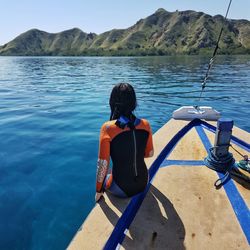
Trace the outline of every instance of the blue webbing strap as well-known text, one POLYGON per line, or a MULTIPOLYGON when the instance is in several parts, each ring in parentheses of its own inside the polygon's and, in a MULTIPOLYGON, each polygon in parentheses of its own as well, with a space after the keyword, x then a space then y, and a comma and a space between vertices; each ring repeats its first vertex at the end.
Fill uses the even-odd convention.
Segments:
POLYGON ((125 230, 129 227, 133 220, 147 193, 151 185, 151 182, 159 168, 161 164, 164 160, 171 152, 174 148, 180 139, 192 128, 200 124, 200 119, 194 119, 185 126, 179 131, 177 133, 169 142, 164 148, 156 159, 151 166, 149 170, 149 183, 146 188, 144 192, 139 194, 132 198, 129 204, 119 219, 117 223, 105 245, 103 249, 107 250, 111 250, 116 249, 117 245, 122 243, 125 236, 125 230))
MULTIPOLYGON (((232 206, 236 216, 247 239, 249 245, 250 243, 250 211, 242 197, 238 191, 235 185, 231 179, 226 183, 225 183, 223 187, 224 187, 226 193, 232 206)), ((201 126, 196 126, 196 129, 207 151, 208 152, 210 151, 209 150, 212 146, 206 134, 201 126)), ((216 129, 211 128, 212 125, 208 124, 211 129, 210 131, 215 132, 216 129)), ((224 175, 218 172, 217 173, 221 179, 224 175)), ((203 124, 207 127, 207 122, 201 121, 201 124, 203 124)), ((241 143, 241 140, 235 137, 233 137, 237 139, 238 143, 241 143)), ((246 147, 248 143, 244 143, 243 146, 246 147)))
POLYGON ((173 165, 192 166, 202 166, 204 165, 204 161, 196 160, 164 160, 160 166, 161 168, 173 165))

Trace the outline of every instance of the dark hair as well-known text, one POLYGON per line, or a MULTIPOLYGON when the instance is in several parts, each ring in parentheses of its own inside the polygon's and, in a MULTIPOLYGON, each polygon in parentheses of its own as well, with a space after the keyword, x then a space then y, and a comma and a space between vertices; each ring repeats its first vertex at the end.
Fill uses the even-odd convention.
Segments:
POLYGON ((130 119, 132 117, 132 113, 135 109, 137 105, 136 96, 135 92, 133 88, 130 84, 126 83, 120 83, 116 85, 115 85, 111 93, 109 102, 111 110, 110 120, 118 119, 121 115, 125 116, 130 119))

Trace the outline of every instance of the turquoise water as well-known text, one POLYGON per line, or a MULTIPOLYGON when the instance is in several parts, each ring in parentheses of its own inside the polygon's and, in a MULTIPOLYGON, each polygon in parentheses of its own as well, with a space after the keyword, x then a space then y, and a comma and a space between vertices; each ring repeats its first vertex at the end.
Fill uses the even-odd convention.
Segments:
MULTIPOLYGON (((149 120, 154 131, 161 127, 171 117, 171 113, 181 105, 196 105, 201 83, 205 74, 209 58, 196 56, 189 57, 155 57, 133 58, 118 58, 30 57, 0 57, 0 220, 0 249, 64 249, 68 244, 82 222, 94 205, 96 160, 97 156, 99 129, 102 123, 109 118, 108 98, 113 85, 118 82, 125 81, 131 82, 136 90, 139 104, 136 114, 149 120)), ((219 56, 212 70, 204 96, 200 104, 216 107, 224 116, 233 118, 236 125, 250 132, 249 120, 250 110, 250 56, 219 56)))

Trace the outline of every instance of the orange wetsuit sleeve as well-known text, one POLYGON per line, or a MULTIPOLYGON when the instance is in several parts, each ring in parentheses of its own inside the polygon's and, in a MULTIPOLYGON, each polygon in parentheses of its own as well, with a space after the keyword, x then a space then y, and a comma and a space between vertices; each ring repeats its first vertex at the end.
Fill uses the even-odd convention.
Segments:
POLYGON ((102 127, 101 127, 99 143, 99 151, 97 164, 96 183, 96 190, 97 192, 101 192, 102 190, 103 183, 108 171, 110 158, 110 137, 107 130, 108 130, 108 126, 104 123, 102 127))
POLYGON ((144 157, 152 157, 154 153, 153 142, 152 131, 149 123, 147 121, 147 130, 149 133, 149 134, 146 146, 144 157))

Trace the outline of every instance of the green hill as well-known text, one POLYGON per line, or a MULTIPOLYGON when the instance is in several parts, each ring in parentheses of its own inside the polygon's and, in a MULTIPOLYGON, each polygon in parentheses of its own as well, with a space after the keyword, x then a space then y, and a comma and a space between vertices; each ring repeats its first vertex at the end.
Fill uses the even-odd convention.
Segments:
POLYGON ((27 31, 5 45, 0 47, 0 55, 54 55, 64 56, 72 55, 74 56, 83 55, 158 55, 210 53, 215 46, 221 27, 224 26, 223 34, 220 43, 220 48, 219 53, 224 54, 239 54, 246 53, 250 54, 250 21, 244 20, 229 20, 225 22, 223 17, 219 15, 213 16, 200 12, 190 11, 192 10, 184 11, 169 12, 163 9, 159 9, 152 15, 144 19, 139 20, 136 24, 126 29, 114 29, 99 35, 92 33, 87 34, 76 28, 58 33, 52 34, 35 29, 27 31))
POLYGON ((97 34, 88 34, 81 31, 80 29, 75 28, 73 29, 54 34, 49 33, 35 29, 30 30, 22 34, 10 42, 1 47, 0 48, 0 55, 22 55, 26 56, 53 55, 78 55, 80 51, 90 46, 97 34))

